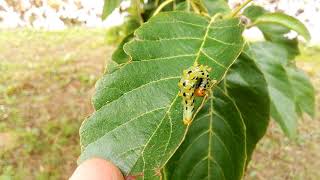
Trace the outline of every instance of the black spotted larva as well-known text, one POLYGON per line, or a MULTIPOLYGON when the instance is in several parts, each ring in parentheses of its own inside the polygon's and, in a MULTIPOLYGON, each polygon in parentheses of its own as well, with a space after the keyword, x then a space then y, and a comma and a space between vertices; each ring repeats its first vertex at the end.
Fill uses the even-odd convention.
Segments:
POLYGON ((184 124, 188 125, 191 123, 194 110, 194 102, 195 96, 205 96, 207 88, 210 86, 209 72, 212 70, 208 66, 198 65, 198 63, 195 63, 194 65, 183 71, 183 74, 181 79, 178 84, 178 85, 180 89, 179 96, 183 97, 184 110, 183 111, 183 120, 184 124))

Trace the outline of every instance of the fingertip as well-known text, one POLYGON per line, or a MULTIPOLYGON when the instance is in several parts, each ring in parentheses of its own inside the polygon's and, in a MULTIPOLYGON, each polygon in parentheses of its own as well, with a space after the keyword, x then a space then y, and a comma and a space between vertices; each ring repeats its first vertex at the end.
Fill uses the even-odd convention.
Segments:
POLYGON ((97 158, 93 158, 83 162, 83 163, 78 166, 73 174, 70 178, 70 180, 89 180, 87 179, 94 180, 124 180, 124 179, 119 169, 114 165, 110 162, 102 159, 97 158))

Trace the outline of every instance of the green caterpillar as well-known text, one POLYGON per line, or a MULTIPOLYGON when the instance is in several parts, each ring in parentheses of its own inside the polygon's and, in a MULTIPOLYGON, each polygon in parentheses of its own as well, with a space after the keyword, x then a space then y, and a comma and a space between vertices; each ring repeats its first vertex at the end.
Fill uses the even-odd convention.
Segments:
POLYGON ((179 96, 183 96, 183 103, 184 107, 183 114, 183 121, 185 125, 189 125, 191 123, 193 114, 194 112, 194 108, 195 96, 200 96, 202 97, 206 95, 206 91, 207 89, 210 85, 209 73, 211 70, 211 68, 207 66, 199 65, 196 62, 194 65, 183 71, 183 74, 181 79, 178 84, 178 85, 180 89, 179 96))

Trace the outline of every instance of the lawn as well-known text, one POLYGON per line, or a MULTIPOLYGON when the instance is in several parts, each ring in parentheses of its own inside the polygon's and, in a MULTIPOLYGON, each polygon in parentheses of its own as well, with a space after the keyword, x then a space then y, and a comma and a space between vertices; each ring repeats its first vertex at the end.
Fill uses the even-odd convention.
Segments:
MULTIPOLYGON (((80 152, 78 130, 83 120, 93 112, 90 99, 94 91, 94 83, 103 73, 105 61, 110 57, 113 48, 105 44, 105 30, 99 29, 87 29, 76 28, 57 32, 46 32, 27 30, 0 31, 0 180, 5 179, 68 179, 76 165, 76 159, 80 152)), ((320 179, 320 173, 318 169, 320 165, 320 119, 312 120, 307 117, 300 121, 300 136, 296 143, 284 137, 277 125, 271 123, 267 134, 259 144, 257 150, 249 167, 246 178, 247 180, 282 179, 320 179)), ((298 65, 305 69, 312 78, 319 94, 320 88, 320 49, 314 49, 303 48, 303 52, 298 65)))

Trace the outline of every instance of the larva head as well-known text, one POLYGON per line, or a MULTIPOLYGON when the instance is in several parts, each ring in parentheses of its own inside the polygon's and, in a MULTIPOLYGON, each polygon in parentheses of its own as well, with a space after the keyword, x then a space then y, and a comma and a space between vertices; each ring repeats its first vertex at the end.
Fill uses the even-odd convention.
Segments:
POLYGON ((197 88, 194 93, 194 95, 200 97, 204 97, 206 94, 206 90, 202 88, 197 88))

